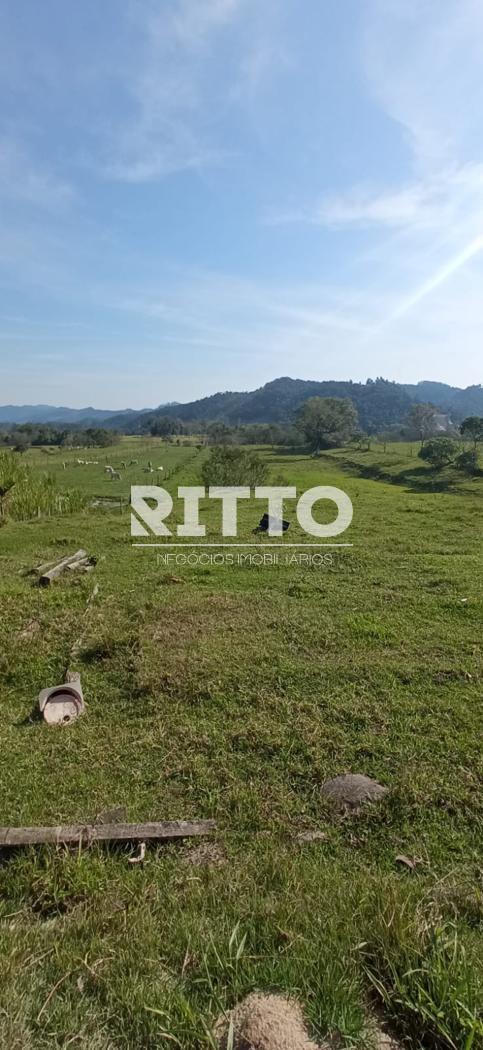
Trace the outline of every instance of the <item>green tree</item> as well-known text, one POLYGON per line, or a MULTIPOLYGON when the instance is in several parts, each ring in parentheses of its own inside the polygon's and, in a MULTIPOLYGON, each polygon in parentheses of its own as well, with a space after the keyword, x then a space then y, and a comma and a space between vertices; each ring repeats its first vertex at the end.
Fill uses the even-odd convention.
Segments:
POLYGON ((209 443, 213 445, 227 445, 233 441, 234 434, 234 430, 224 422, 220 421, 209 424, 206 431, 209 443))
POLYGON ((473 441, 474 450, 476 451, 478 443, 483 440, 483 417, 471 416, 464 419, 460 427, 460 432, 463 437, 473 441))
POLYGON ((16 439, 16 442, 14 446, 14 451, 22 454, 26 452, 29 446, 29 441, 25 434, 19 434, 16 439))
POLYGON ((208 458, 202 468, 202 478, 205 485, 210 486, 238 486, 243 485, 252 487, 263 484, 267 477, 267 466, 257 453, 245 450, 237 447, 219 446, 212 449, 208 458))
POLYGON ((470 477, 479 474, 478 452, 476 446, 475 448, 462 451, 457 457, 455 461, 455 467, 470 477))
POLYGON ((156 416, 151 420, 150 427, 150 432, 152 436, 167 437, 184 433, 184 428, 182 423, 179 419, 161 415, 162 416, 156 416))
POLYGON ((454 441, 450 438, 442 436, 426 442, 421 448, 418 454, 419 458, 430 463, 434 468, 439 469, 449 464, 456 458, 457 447, 454 441))
POLYGON ((339 446, 347 442, 357 429, 358 419, 354 403, 348 398, 325 398, 315 397, 307 400, 300 408, 297 414, 297 425, 303 433, 312 451, 339 446))
POLYGON ((422 447, 425 441, 433 432, 435 424, 436 409, 432 404, 419 403, 415 403, 411 408, 408 414, 407 421, 409 425, 417 432, 421 442, 422 447))

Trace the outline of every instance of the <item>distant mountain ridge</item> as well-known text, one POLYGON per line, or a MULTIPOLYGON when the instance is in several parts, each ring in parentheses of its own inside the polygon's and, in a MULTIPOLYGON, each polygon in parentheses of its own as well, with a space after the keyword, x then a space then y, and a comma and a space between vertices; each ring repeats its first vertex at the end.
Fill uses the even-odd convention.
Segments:
MULTIPOLYGON (((13 405, 0 406, 0 423, 16 424, 29 423, 55 423, 78 424, 83 426, 98 425, 120 414, 124 418, 141 415, 153 409, 134 410, 127 408, 121 412, 117 409, 109 410, 96 409, 92 407, 77 409, 61 406, 54 406, 40 404, 19 406, 13 405)), ((170 402, 170 407, 175 403, 170 402)))
POLYGON ((233 425, 252 423, 286 423, 292 421, 299 406, 310 397, 350 397, 358 410, 360 426, 370 433, 404 421, 413 403, 429 401, 456 422, 471 414, 483 415, 483 387, 474 385, 465 390, 437 382, 423 381, 417 384, 400 384, 379 378, 362 383, 347 381, 314 381, 280 377, 253 391, 245 392, 221 392, 189 403, 167 406, 128 417, 121 413, 111 418, 105 425, 136 433, 148 431, 153 415, 164 415, 177 418, 186 423, 220 421, 233 425))
MULTIPOLYGON (((0 406, 0 423, 57 423, 61 422, 68 423, 81 423, 87 425, 92 422, 97 424, 119 413, 114 410, 102 410, 89 407, 77 409, 39 404, 32 406, 27 405, 17 406, 12 405, 0 406)), ((129 409, 123 410, 123 415, 138 414, 129 409)))
POLYGON ((210 422, 221 421, 233 425, 252 423, 286 423, 292 421, 300 405, 310 397, 350 397, 355 404, 362 429, 373 432, 404 421, 413 402, 430 402, 457 422, 469 415, 483 415, 483 389, 480 384, 463 389, 432 381, 422 381, 416 384, 400 384, 380 378, 362 383, 347 381, 316 381, 280 377, 253 391, 237 392, 221 392, 184 404, 175 403, 163 404, 154 409, 116 411, 90 408, 78 409, 42 405, 30 406, 0 406, 0 424, 25 423, 62 423, 81 426, 100 425, 133 434, 148 432, 152 416, 163 415, 178 418, 184 422, 210 422))

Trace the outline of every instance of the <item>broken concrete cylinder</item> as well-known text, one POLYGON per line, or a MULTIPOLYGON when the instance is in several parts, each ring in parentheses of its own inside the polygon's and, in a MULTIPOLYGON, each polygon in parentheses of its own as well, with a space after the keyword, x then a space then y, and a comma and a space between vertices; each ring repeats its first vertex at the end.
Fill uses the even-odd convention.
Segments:
POLYGON ((38 700, 40 712, 45 722, 49 724, 66 725, 76 720, 85 710, 85 704, 79 675, 73 674, 67 674, 67 680, 64 684, 41 690, 38 700))

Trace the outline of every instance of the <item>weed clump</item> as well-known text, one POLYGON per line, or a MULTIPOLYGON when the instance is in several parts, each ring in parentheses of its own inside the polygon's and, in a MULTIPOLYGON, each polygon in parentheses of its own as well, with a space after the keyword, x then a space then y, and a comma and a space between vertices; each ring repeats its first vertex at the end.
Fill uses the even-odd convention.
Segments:
POLYGON ((34 477, 28 466, 18 461, 18 457, 11 452, 0 453, 0 525, 5 524, 7 520, 24 521, 35 518, 48 517, 74 513, 82 509, 85 501, 81 494, 75 490, 69 490, 59 493, 54 478, 47 476, 34 477))

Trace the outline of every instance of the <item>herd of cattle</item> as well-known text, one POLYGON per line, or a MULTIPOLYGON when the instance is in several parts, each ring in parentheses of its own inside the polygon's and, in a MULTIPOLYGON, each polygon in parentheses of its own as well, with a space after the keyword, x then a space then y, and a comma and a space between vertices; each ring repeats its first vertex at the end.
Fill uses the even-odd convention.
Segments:
MULTIPOLYGON (((104 469, 104 474, 106 474, 111 481, 121 481, 121 470, 125 470, 130 466, 138 466, 138 460, 129 460, 128 464, 124 460, 120 465, 120 470, 116 470, 107 463, 104 469)), ((99 466, 99 460, 84 460, 78 459, 76 461, 78 466, 99 466)), ((144 467, 144 474, 154 474, 154 467, 149 459, 148 465, 144 467)), ((164 466, 157 466, 155 470, 164 470, 164 466)), ((65 471, 67 463, 63 463, 62 465, 65 471)))
MULTIPOLYGON (((103 472, 108 475, 111 480, 121 480, 121 475, 120 470, 116 470, 112 465, 106 465, 103 472)), ((99 461, 89 460, 85 460, 78 458, 76 461, 77 465, 81 466, 90 465, 99 465, 99 461)), ((128 463, 122 461, 120 465, 120 469, 126 469, 131 466, 138 465, 138 459, 133 459, 128 463)), ((144 469, 144 473, 154 473, 155 470, 151 461, 148 461, 148 465, 144 469)), ((159 473, 164 471, 164 466, 158 466, 156 469, 159 473)), ((66 469, 67 463, 63 461, 63 468, 66 469)))

